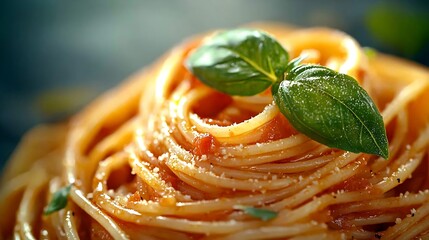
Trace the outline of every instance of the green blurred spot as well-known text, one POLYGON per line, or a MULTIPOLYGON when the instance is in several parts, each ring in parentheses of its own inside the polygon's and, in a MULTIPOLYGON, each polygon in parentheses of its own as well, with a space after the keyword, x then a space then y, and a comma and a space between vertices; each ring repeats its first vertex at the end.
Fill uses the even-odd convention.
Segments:
POLYGON ((376 57, 377 55, 377 50, 373 48, 369 47, 364 47, 363 50, 366 56, 371 59, 376 57))
POLYGON ((83 87, 79 87, 75 88, 69 88, 48 90, 43 92, 37 96, 36 101, 36 106, 39 110, 45 117, 50 118, 55 117, 59 115, 67 115, 72 114, 78 110, 82 106, 88 102, 95 94, 93 90, 83 87))
POLYGON ((379 42, 408 57, 415 56, 424 46, 429 40, 429 19, 427 13, 414 11, 404 6, 395 5, 384 3, 377 5, 369 11, 366 17, 366 23, 370 32, 379 42))

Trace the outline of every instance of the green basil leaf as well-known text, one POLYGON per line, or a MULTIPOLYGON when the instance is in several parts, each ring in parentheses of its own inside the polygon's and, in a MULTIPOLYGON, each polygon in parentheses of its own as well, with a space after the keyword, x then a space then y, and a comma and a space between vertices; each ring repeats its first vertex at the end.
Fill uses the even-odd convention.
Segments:
POLYGON ((264 221, 267 221, 275 218, 276 216, 277 218, 278 213, 267 209, 258 208, 242 206, 234 206, 235 209, 237 209, 241 210, 245 213, 253 217, 258 218, 264 221))
POLYGON ((45 207, 44 211, 44 215, 48 215, 52 213, 62 209, 66 207, 68 199, 68 197, 72 186, 71 184, 62 188, 61 188, 53 194, 52 198, 48 205, 45 207))
POLYGON ((185 63, 186 67, 198 78, 205 84, 230 95, 250 96, 261 92, 270 87, 275 81, 283 80, 289 57, 285 49, 273 38, 267 34, 258 30, 244 29, 237 29, 223 32, 215 36, 202 46, 192 53, 185 63))
POLYGON ((384 126, 383 120, 376 106, 365 90, 359 86, 358 82, 350 76, 338 73, 328 68, 316 65, 302 65, 294 68, 287 74, 287 80, 275 84, 272 89, 274 99, 280 110, 297 130, 311 138, 330 147, 337 148, 353 152, 361 152, 379 155, 384 158, 388 158, 388 143, 384 126))
POLYGON ((295 68, 296 67, 304 60, 309 56, 307 55, 301 55, 293 59, 289 62, 285 72, 287 73, 291 71, 291 69, 295 68))

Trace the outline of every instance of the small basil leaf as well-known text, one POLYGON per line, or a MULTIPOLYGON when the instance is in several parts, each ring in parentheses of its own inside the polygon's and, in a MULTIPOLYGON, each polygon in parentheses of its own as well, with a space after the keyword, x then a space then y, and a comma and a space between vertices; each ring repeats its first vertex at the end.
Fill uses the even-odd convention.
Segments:
POLYGON ((291 71, 290 70, 298 66, 304 59, 308 57, 308 55, 301 55, 293 59, 289 62, 285 72, 287 73, 291 71))
POLYGON ((267 34, 258 30, 244 29, 235 29, 237 30, 225 31, 215 36, 202 46, 192 53, 185 63, 186 67, 200 80, 207 85, 230 95, 250 96, 262 92, 278 80, 282 80, 286 69, 289 57, 285 49, 273 38, 267 34))
POLYGON ((44 215, 48 215, 56 211, 63 209, 67 205, 68 197, 72 186, 71 184, 62 188, 61 188, 53 194, 52 198, 48 205, 45 207, 44 211, 44 215))
POLYGON ((274 99, 280 110, 297 130, 311 138, 330 147, 337 148, 353 152, 361 152, 379 155, 384 158, 388 158, 388 143, 382 118, 376 106, 365 90, 359 86, 356 80, 347 75, 338 73, 328 68, 316 65, 302 65, 294 68, 287 75, 288 80, 283 81, 274 85, 272 89, 274 99))
MULTIPOLYGON (((295 66, 288 71, 286 77, 287 80, 292 80, 296 78, 297 76, 298 75, 302 73, 310 70, 319 67, 319 65, 309 64, 305 64, 301 65, 295 66)), ((330 75, 333 72, 329 72, 330 75)))
POLYGON ((277 218, 278 213, 267 209, 258 208, 242 206, 236 206, 233 208, 241 210, 248 215, 252 216, 253 217, 258 218, 264 221, 267 221, 275 218, 276 216, 277 218))

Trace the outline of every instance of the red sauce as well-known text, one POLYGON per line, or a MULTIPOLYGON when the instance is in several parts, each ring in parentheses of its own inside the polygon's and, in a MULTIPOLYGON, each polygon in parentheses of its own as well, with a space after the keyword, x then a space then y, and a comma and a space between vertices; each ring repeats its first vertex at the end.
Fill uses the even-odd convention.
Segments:
POLYGON ((199 100, 198 103, 193 106, 193 112, 195 113, 202 118, 215 118, 218 114, 220 112, 225 108, 232 102, 232 98, 228 95, 223 93, 217 92, 213 92, 206 97, 205 97, 199 100))
POLYGON ((99 223, 94 220, 91 220, 91 230, 90 234, 91 238, 90 239, 110 240, 113 239, 106 229, 102 227, 99 223))
POLYGON ((203 98, 199 99, 197 103, 193 107, 192 111, 205 121, 207 123, 215 125, 224 126, 228 126, 234 123, 239 123, 249 119, 257 114, 257 113, 234 106, 230 104, 234 101, 229 95, 219 92, 211 92, 209 95, 203 98))
POLYGON ((217 149, 218 145, 218 144, 215 138, 211 135, 207 133, 205 134, 203 134, 195 138, 193 142, 194 150, 193 148, 193 153, 200 156, 212 153, 217 149))
POLYGON ((134 192, 129 198, 129 201, 133 202, 137 202, 141 200, 142 199, 138 191, 134 192))
POLYGON ((107 181, 107 185, 109 189, 116 189, 121 186, 131 182, 134 178, 134 176, 130 174, 131 170, 131 169, 127 164, 126 166, 113 170, 110 175, 107 181))
POLYGON ((318 222, 328 222, 333 221, 333 217, 331 215, 331 210, 329 209, 324 209, 310 215, 310 218, 318 222))
POLYGON ((272 94, 271 87, 268 88, 261 93, 260 94, 260 95, 267 96, 271 96, 272 94))
POLYGON ((367 178, 363 177, 354 176, 350 178, 341 183, 334 186, 334 190, 341 190, 341 189, 347 192, 354 191, 365 190, 369 190, 372 186, 369 182, 367 178))
MULTIPOLYGON (((332 214, 335 218, 330 222, 334 225, 331 227, 338 229, 352 229, 356 228, 352 221, 358 219, 369 219, 374 218, 380 216, 384 214, 397 214, 401 218, 405 218, 410 212, 412 207, 399 208, 389 209, 383 209, 361 212, 357 212, 341 215, 338 214, 337 210, 347 208, 348 204, 341 205, 331 206, 332 214)), ((378 229, 371 229, 371 226, 366 226, 367 230, 374 231, 379 230, 384 227, 387 229, 388 225, 373 225, 372 227, 378 229)))
POLYGON ((292 126, 285 117, 281 114, 279 114, 272 120, 260 128, 260 131, 262 131, 262 135, 259 141, 260 142, 266 142, 276 140, 283 138, 285 138, 298 133, 292 126))
POLYGON ((326 191, 329 192, 335 192, 339 190, 343 190, 347 192, 356 191, 360 191, 364 190, 369 192, 368 193, 378 194, 373 190, 375 190, 369 180, 372 176, 374 174, 366 164, 366 157, 365 155, 360 157, 358 161, 363 161, 362 163, 356 171, 360 173, 351 177, 333 186, 326 191))
POLYGON ((178 183, 182 181, 172 173, 168 173, 165 171, 161 171, 161 177, 166 183, 170 183, 173 188, 177 189, 178 183))

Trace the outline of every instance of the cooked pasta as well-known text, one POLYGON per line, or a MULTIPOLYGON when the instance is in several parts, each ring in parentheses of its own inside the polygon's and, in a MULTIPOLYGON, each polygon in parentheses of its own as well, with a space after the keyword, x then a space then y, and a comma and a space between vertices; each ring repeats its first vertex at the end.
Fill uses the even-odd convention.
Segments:
POLYGON ((398 239, 429 238, 429 71, 421 66, 378 53, 369 57, 353 38, 342 32, 325 28, 296 29, 282 26, 264 24, 252 26, 270 32, 294 58, 306 53, 304 62, 320 64, 354 77, 369 94, 377 105, 382 115, 388 136, 390 156, 387 160, 374 155, 349 152, 328 147, 312 140, 293 128, 274 103, 271 95, 264 93, 249 97, 232 97, 205 86, 184 67, 184 62, 190 52, 212 35, 197 36, 174 48, 154 64, 133 76, 123 84, 103 95, 66 123, 38 126, 26 134, 10 160, 3 174, 0 201, 1 220, 0 225, 3 238, 28 239, 256 239, 398 239), (67 207, 49 215, 43 215, 44 208, 57 190, 71 184, 67 207), (269 210, 277 214, 276 218, 266 221, 247 214, 239 208, 244 206, 269 210))

